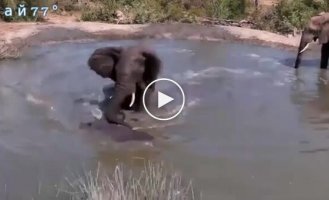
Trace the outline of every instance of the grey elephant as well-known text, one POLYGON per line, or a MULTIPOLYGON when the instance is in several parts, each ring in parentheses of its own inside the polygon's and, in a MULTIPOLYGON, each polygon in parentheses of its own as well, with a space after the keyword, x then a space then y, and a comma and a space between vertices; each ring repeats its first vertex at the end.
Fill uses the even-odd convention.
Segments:
MULTIPOLYGON (((104 113, 105 118, 108 122, 122 125, 130 127, 128 124, 124 122, 125 118, 124 114, 120 111, 125 108, 128 109, 130 108, 138 112, 142 111, 143 107, 142 100, 144 91, 148 85, 158 77, 162 67, 162 62, 156 53, 148 47, 138 46, 122 47, 109 47, 99 48, 94 51, 88 60, 88 64, 91 70, 92 70, 102 77, 112 79, 115 83, 113 96, 110 102, 105 108, 104 113), (120 113, 122 117, 119 117, 120 113)), ((145 104, 149 105, 151 101, 151 97, 155 89, 155 84, 152 84, 149 88, 145 95, 145 104)))
POLYGON ((303 29, 302 35, 299 46, 298 51, 297 57, 295 62, 295 66, 296 70, 299 67, 301 59, 303 53, 308 47, 311 42, 314 41, 318 40, 319 44, 323 45, 322 46, 321 51, 321 61, 320 68, 323 69, 327 69, 329 53, 329 13, 324 12, 312 17, 309 22, 307 26, 303 29))

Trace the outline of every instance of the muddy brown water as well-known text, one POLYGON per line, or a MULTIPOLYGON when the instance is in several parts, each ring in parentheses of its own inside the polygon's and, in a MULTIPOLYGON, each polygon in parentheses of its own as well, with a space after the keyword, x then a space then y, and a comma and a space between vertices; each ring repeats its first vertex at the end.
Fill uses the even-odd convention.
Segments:
POLYGON ((155 140, 117 142, 108 134, 78 129, 80 122, 92 119, 91 113, 92 105, 79 103, 79 99, 99 100, 103 98, 103 87, 112 82, 100 78, 86 67, 86 59, 95 48, 110 45, 130 45, 138 42, 129 40, 82 43, 68 43, 34 47, 19 60, 0 62, 0 199, 54 199, 56 185, 73 172, 78 174, 86 169, 92 169, 99 160, 105 167, 111 169, 119 160, 137 168, 141 163, 132 160, 141 158, 166 161, 182 172, 184 176, 192 179, 198 189, 202 190, 204 199, 243 200, 265 199, 270 200, 324 200, 329 198, 329 89, 327 72, 319 69, 319 52, 307 52, 299 72, 292 69, 295 53, 276 49, 232 43, 189 41, 152 40, 150 45, 156 49, 164 63, 162 77, 175 79, 183 88, 187 98, 186 105, 180 117, 170 122, 152 124, 157 128, 147 129, 155 140))

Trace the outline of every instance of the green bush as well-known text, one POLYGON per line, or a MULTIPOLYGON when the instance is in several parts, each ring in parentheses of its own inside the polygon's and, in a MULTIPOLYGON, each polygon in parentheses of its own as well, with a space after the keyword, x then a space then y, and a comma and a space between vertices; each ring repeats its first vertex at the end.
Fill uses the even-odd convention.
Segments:
POLYGON ((256 24, 256 28, 258 29, 275 32, 287 34, 292 32, 294 28, 289 21, 282 16, 277 9, 269 9, 271 10, 267 10, 264 12, 258 12, 254 13, 253 20, 256 24))
POLYGON ((289 1, 285 0, 279 3, 277 7, 278 15, 281 15, 283 18, 283 20, 287 20, 293 26, 297 28, 302 28, 309 19, 318 12, 320 7, 315 1, 311 0, 296 0, 288 2, 289 1))
POLYGON ((160 1, 150 0, 137 0, 132 2, 131 3, 132 7, 130 9, 134 17, 133 22, 138 24, 149 23, 153 23, 157 22, 162 21, 163 18, 165 18, 165 14, 162 6, 160 1))
POLYGON ((115 0, 103 0, 102 2, 98 2, 101 4, 97 4, 91 7, 89 7, 85 8, 82 12, 81 19, 84 21, 103 21, 113 23, 115 20, 115 13, 116 9, 120 8, 120 4, 115 0))
POLYGON ((221 12, 220 16, 226 19, 232 19, 237 18, 242 17, 245 11, 245 1, 243 0, 222 0, 220 6, 220 12, 221 12))
POLYGON ((207 4, 207 8, 209 16, 217 18, 232 19, 240 18, 241 17, 245 14, 246 6, 245 0, 209 0, 207 4))
POLYGON ((257 28, 272 31, 283 33, 289 33, 293 32, 293 28, 302 29, 307 22, 312 16, 324 11, 328 10, 328 1, 303 0, 281 0, 278 4, 271 9, 263 13, 256 13, 253 17, 257 24, 257 28))
POLYGON ((97 21, 116 22, 115 12, 119 10, 124 13, 129 20, 119 22, 122 23, 135 23, 139 24, 148 23, 153 23, 169 21, 178 21, 191 22, 195 21, 195 17, 201 13, 205 13, 201 8, 197 8, 190 6, 189 9, 186 9, 183 2, 179 0, 172 1, 170 0, 117 0, 119 1, 111 0, 107 1, 103 0, 99 7, 89 8, 83 11, 81 19, 85 21, 97 21))

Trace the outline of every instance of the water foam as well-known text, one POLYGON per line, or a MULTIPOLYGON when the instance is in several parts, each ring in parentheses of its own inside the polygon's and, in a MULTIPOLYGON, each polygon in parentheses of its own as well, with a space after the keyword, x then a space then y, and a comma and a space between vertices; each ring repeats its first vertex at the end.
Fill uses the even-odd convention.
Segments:
MULTIPOLYGON (((174 78, 185 81, 199 81, 204 79, 215 78, 219 77, 224 72, 232 74, 239 75, 245 74, 249 71, 248 70, 241 68, 230 68, 219 66, 209 66, 205 69, 197 71, 189 70, 188 70, 182 74, 176 74, 175 73, 174 78)), ((261 72, 254 72, 254 75, 257 76, 262 75, 261 72)))
POLYGON ((256 58, 260 58, 261 56, 258 54, 250 53, 252 54, 247 54, 248 57, 256 58))
POLYGON ((253 58, 259 61, 260 62, 269 62, 276 63, 278 62, 274 59, 270 57, 261 57, 261 55, 253 53, 249 53, 251 54, 247 54, 247 57, 253 58))
POLYGON ((183 53, 196 54, 192 51, 194 50, 183 48, 171 48, 165 47, 161 49, 163 50, 162 51, 164 50, 171 53, 183 53))
POLYGON ((177 53, 193 53, 194 55, 194 52, 192 50, 188 49, 175 49, 174 51, 177 53))
POLYGON ((26 95, 26 99, 27 101, 36 105, 41 105, 45 106, 51 110, 54 110, 54 106, 51 105, 51 103, 43 99, 35 97, 35 96, 29 93, 29 94, 26 95))
POLYGON ((174 79, 185 81, 198 80, 206 78, 216 78, 220 74, 223 69, 217 66, 211 66, 207 68, 202 70, 197 71, 189 70, 186 71, 182 74, 176 74, 174 75, 174 79))

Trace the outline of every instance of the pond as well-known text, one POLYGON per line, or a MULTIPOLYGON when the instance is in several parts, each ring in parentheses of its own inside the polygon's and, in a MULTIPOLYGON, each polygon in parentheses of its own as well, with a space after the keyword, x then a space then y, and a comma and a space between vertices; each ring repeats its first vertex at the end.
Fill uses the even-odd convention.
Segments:
POLYGON ((329 90, 327 72, 319 69, 319 52, 308 52, 298 72, 292 68, 295 53, 277 49, 234 43, 226 43, 194 41, 151 40, 150 44, 159 54, 165 65, 160 76, 178 81, 184 90, 187 101, 183 112, 179 118, 150 130, 155 137, 154 141, 136 141, 118 142, 106 134, 84 131, 79 128, 79 123, 93 118, 90 112, 92 106, 77 102, 81 98, 98 100, 103 98, 103 87, 113 82, 101 78, 88 69, 86 62, 93 49, 104 46, 128 46, 139 41, 126 41, 100 41, 88 43, 68 43, 34 47, 19 60, 0 62, 0 199, 30 199, 37 196, 41 199, 50 199, 56 193, 53 187, 71 173, 78 173, 96 166, 97 162, 101 162, 105 167, 110 169, 119 161, 126 162, 137 167, 142 163, 130 161, 139 158, 155 160, 163 160, 182 172, 184 176, 191 178, 198 189, 202 191, 204 199, 245 200, 265 199, 278 200, 326 199, 329 195, 329 175, 327 171, 329 163, 329 90))

